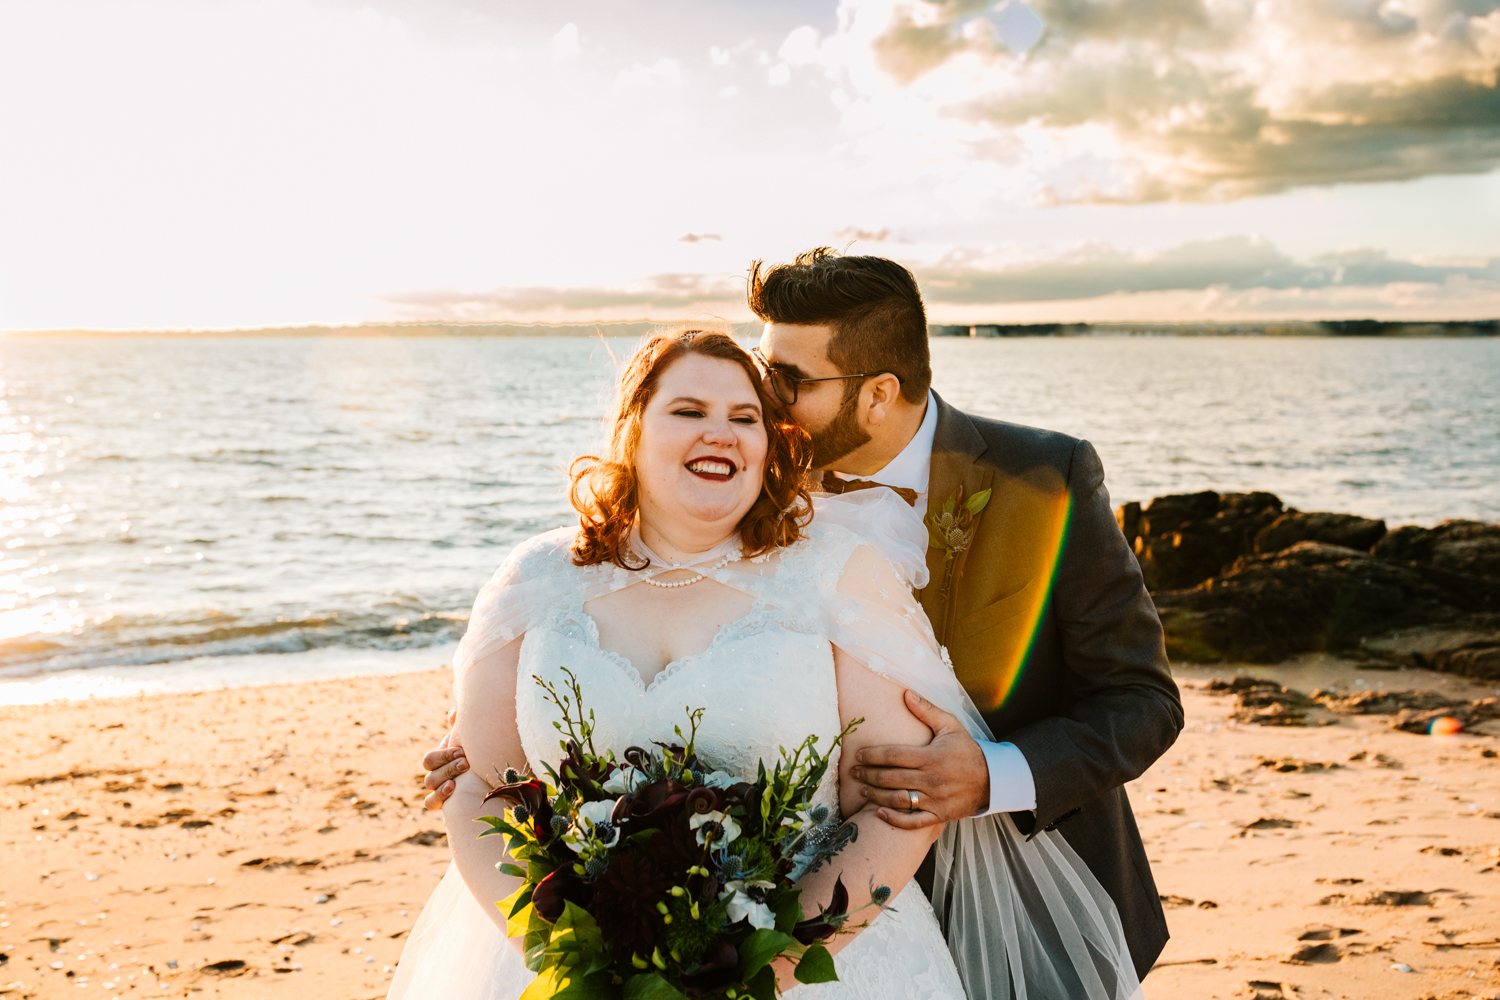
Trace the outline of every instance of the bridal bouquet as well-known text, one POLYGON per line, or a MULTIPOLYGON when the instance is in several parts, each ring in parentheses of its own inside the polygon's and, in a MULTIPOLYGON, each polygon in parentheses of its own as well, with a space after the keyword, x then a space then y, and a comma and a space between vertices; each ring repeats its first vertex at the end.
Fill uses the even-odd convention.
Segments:
MULTIPOLYGON (((580 686, 570 672, 567 692, 536 678, 561 713, 564 757, 544 781, 510 772, 489 797, 509 804, 504 817, 484 817, 486 835, 505 835, 510 858, 499 870, 524 880, 521 889, 498 904, 507 915, 509 935, 524 938, 526 965, 538 975, 521 999, 682 1000, 683 996, 774 1000, 777 988, 772 961, 784 957, 795 961, 795 977, 805 984, 837 979, 830 951, 820 943, 837 933, 852 916, 841 878, 828 909, 806 918, 794 881, 816 869, 857 837, 857 827, 840 824, 827 808, 810 802, 830 763, 812 735, 768 770, 762 761, 754 783, 705 767, 695 756, 694 743, 704 710, 688 711, 689 733, 675 730, 683 745, 655 743, 656 749, 627 748, 621 760, 593 748, 593 713, 584 714, 580 686)), ((889 887, 872 885, 870 906, 882 907, 890 897, 889 887)), ((856 720, 832 742, 835 747, 863 720, 856 720)))

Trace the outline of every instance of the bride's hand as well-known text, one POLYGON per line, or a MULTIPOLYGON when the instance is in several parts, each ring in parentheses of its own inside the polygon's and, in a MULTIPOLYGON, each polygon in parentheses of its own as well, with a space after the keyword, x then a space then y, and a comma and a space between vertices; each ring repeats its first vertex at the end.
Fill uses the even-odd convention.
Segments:
POLYGON ((863 784, 859 792, 866 800, 882 807, 876 815, 891 826, 911 830, 971 817, 990 804, 989 770, 984 753, 957 718, 908 690, 904 699, 908 710, 934 733, 931 742, 925 747, 894 745, 867 747, 859 751, 852 775, 863 784), (912 810, 910 792, 917 792, 918 809, 912 810))
MULTIPOLYGON (((424 800, 424 807, 428 810, 440 810, 455 789, 458 776, 467 771, 469 766, 463 747, 456 740, 454 730, 450 728, 439 744, 423 756, 422 768, 429 772, 424 780, 424 786, 430 791, 424 800)), ((449 712, 448 722, 451 727, 456 724, 456 710, 449 712)))

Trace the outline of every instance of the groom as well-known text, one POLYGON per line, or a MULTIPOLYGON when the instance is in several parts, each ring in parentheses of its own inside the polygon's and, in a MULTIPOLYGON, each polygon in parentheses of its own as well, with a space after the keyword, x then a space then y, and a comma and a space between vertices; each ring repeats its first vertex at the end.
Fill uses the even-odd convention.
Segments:
MULTIPOLYGON (((1066 838, 1117 906, 1137 974, 1144 977, 1168 939, 1164 915, 1123 785, 1143 773, 1175 740, 1184 718, 1165 655, 1161 626, 1135 560, 1112 514, 1099 459, 1089 443, 1060 434, 961 413, 932 392, 926 317, 915 279, 902 265, 879 257, 845 256, 820 247, 784 265, 752 267, 749 304, 766 326, 758 351, 771 387, 811 435, 823 490, 841 492, 870 484, 892 486, 913 504, 912 518, 928 517, 930 583, 917 594, 964 687, 1000 743, 976 743, 958 720, 908 692, 908 708, 936 734, 927 748, 879 747, 862 750, 855 775, 888 824, 913 828, 995 812, 1009 812, 1023 833, 1055 828, 1066 838)), ((439 806, 466 763, 457 748, 441 748, 426 755, 430 808, 439 806)), ((932 884, 932 854, 917 875, 925 890, 932 884)))

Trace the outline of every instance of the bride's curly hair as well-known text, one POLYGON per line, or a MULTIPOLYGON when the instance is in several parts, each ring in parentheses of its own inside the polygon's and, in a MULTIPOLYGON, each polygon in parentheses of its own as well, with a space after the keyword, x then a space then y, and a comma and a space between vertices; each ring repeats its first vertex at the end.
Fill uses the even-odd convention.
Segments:
POLYGON ((625 569, 645 569, 646 563, 632 565, 628 539, 639 509, 639 485, 635 467, 642 416, 668 366, 691 353, 728 361, 743 368, 758 396, 769 441, 763 486, 758 498, 737 525, 744 554, 751 557, 798 541, 811 515, 811 502, 805 483, 812 455, 809 435, 791 420, 784 405, 764 388, 755 360, 726 333, 708 330, 690 330, 679 333, 654 335, 638 349, 621 372, 607 458, 580 456, 570 466, 570 501, 579 514, 579 530, 571 549, 574 563, 581 566, 611 562, 625 569))

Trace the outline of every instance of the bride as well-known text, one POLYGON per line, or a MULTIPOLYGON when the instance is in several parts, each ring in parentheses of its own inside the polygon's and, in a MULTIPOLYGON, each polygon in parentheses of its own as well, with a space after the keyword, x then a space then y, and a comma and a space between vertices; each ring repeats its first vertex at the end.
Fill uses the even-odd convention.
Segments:
POLYGON ((880 821, 847 773, 861 746, 928 743, 931 735, 902 705, 908 688, 966 719, 977 735, 984 725, 958 684, 911 590, 923 571, 926 539, 905 537, 889 505, 905 503, 885 488, 819 499, 816 519, 803 483, 808 461, 806 438, 762 385, 752 358, 724 333, 698 331, 650 339, 623 369, 607 460, 580 459, 570 474, 579 527, 546 532, 518 546, 480 593, 454 663, 459 739, 471 764, 444 808, 454 860, 412 931, 388 996, 405 1000, 512 1000, 532 978, 496 904, 520 884, 496 869, 505 856, 501 838, 479 838, 476 818, 497 811, 481 801, 508 768, 537 771, 560 755, 553 721, 560 716, 532 679, 560 682, 564 666, 577 675, 596 718, 595 744, 616 749, 670 738, 689 707, 706 709, 696 745, 704 763, 753 781, 758 763, 816 733, 824 746, 851 720, 864 717, 817 795, 857 829, 857 839, 824 868, 801 881, 805 913, 829 904, 837 876, 858 895, 866 885, 889 885, 893 901, 864 927, 831 940, 839 982, 797 985, 789 967, 777 967, 780 986, 801 1000, 1014 997, 1058 996, 1122 999, 1137 990, 1114 906, 1060 836, 1043 834, 1027 842, 1003 816, 905 832, 880 821), (933 894, 949 930, 946 941, 933 907, 911 879, 935 840, 939 854, 933 894))

